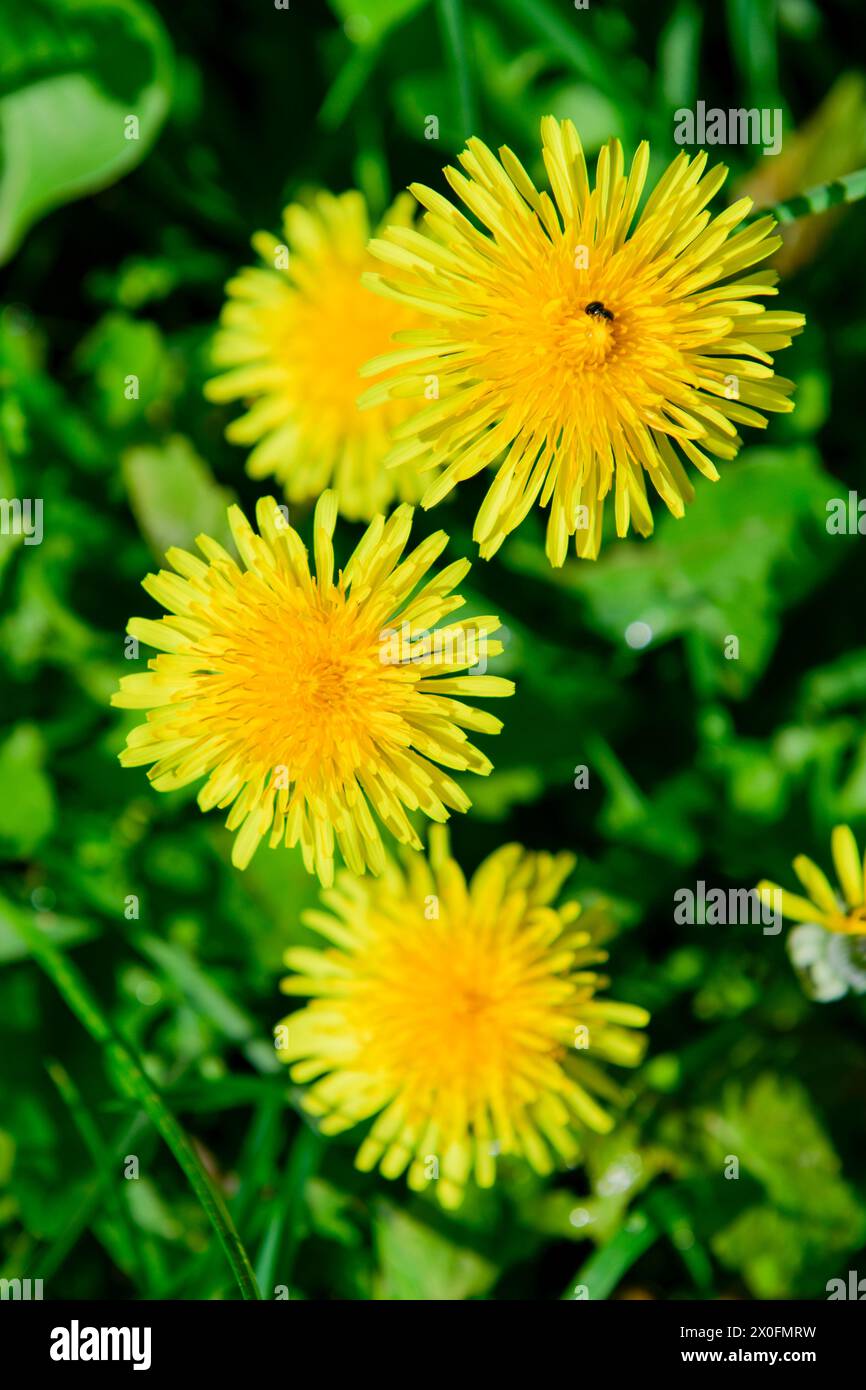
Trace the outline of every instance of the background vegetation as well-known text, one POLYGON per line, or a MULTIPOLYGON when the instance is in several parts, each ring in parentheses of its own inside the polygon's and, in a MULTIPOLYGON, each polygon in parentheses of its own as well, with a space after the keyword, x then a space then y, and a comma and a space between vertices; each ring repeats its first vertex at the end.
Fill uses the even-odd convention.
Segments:
MULTIPOLYGON (((597 4, 580 13, 566 0, 337 0, 167 5, 162 19, 141 0, 40 0, 0 10, 0 253, 6 261, 0 318, 0 495, 44 498, 43 544, 0 536, 2 703, 0 736, 0 1275, 44 1278, 46 1297, 238 1297, 244 1259, 219 1248, 207 1209, 224 1201, 266 1297, 280 1284, 302 1298, 558 1299, 583 1282, 595 1297, 825 1297, 825 1282, 866 1260, 866 1049, 856 960, 837 963, 846 997, 825 1006, 809 1000, 778 937, 754 927, 674 926, 673 891, 686 885, 750 886, 765 875, 787 882, 797 851, 827 864, 830 828, 842 819, 866 833, 864 538, 827 535, 826 503, 860 484, 866 334, 862 207, 796 225, 782 255, 784 305, 807 311, 808 327, 779 365, 798 382, 797 408, 706 484, 682 523, 661 517, 653 540, 608 544, 599 562, 549 570, 538 515, 469 578, 483 611, 499 611, 510 636, 498 669, 519 679, 488 783, 473 779, 474 812, 455 823, 452 842, 467 870, 503 840, 577 851, 581 895, 608 900, 621 929, 611 945, 615 993, 652 1009, 651 1049, 614 1136, 587 1141, 586 1167, 542 1183, 516 1164, 456 1216, 352 1166, 353 1138, 323 1143, 303 1119, 272 1049, 282 955, 316 889, 293 854, 260 852, 245 875, 232 871, 221 817, 200 815, 192 793, 160 796, 116 761, 128 725, 107 701, 122 673, 127 616, 153 611, 138 583, 167 545, 222 531, 227 497, 252 507, 258 492, 222 432, 230 414, 203 401, 208 347, 229 274, 252 258, 247 239, 308 187, 362 187, 377 211, 412 178, 443 188, 440 171, 469 133, 512 146, 538 175, 538 119, 546 112, 574 118, 591 154, 608 135, 652 139, 656 173, 673 156, 673 110, 694 104, 782 108, 786 143, 775 160, 750 147, 709 151, 732 165, 730 186, 774 201, 866 163, 865 87, 852 66, 859 6, 806 0, 597 4), (636 652, 623 639, 631 622, 648 623, 653 641, 636 652), (140 141, 117 140, 127 112, 140 114, 140 141), (122 1181, 125 1155, 139 1157, 140 1180, 122 1181), (740 1180, 724 1180, 726 1155, 739 1156, 740 1180), (439 116, 439 141, 424 139, 426 115, 439 116), (576 765, 590 767, 589 789, 574 789, 576 765), (123 394, 129 373, 142 382, 138 401, 123 394), (723 656, 729 634, 739 637, 739 660, 723 656), (155 1101, 135 1056, 165 1099, 155 1101)), ((421 524, 450 530, 453 555, 471 552, 471 521, 485 485, 479 480, 421 524)), ((346 550, 359 530, 340 523, 346 550)))

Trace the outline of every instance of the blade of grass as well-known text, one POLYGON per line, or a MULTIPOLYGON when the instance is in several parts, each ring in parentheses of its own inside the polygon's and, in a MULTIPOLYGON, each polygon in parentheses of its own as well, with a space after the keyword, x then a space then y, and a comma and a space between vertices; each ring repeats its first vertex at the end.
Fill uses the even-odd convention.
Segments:
POLYGON ((579 1290, 585 1287, 591 1300, 606 1299, 615 1291, 625 1274, 660 1237, 666 1236, 680 1256, 699 1291, 705 1295, 712 1286, 712 1265, 706 1250, 696 1239, 689 1210, 681 1196, 675 1189, 658 1188, 647 1194, 641 1207, 632 1212, 625 1224, 611 1241, 590 1256, 565 1291, 562 1299, 574 1301, 579 1290))
POLYGON ((354 47, 326 94, 317 118, 320 124, 330 130, 338 129, 343 123, 369 81, 378 58, 380 47, 378 42, 354 47))
POLYGON ((288 1283, 299 1241, 298 1219, 306 1183, 317 1169, 324 1145, 318 1133, 302 1122, 290 1152, 277 1207, 268 1225, 260 1247, 256 1263, 257 1277, 262 1288, 271 1289, 282 1246, 282 1260, 279 1269, 281 1283, 288 1283))
POLYGON ((597 1250, 590 1256, 570 1283, 563 1295, 563 1300, 575 1300, 579 1290, 585 1287, 591 1302, 606 1299, 614 1291, 625 1274, 662 1234, 659 1226, 643 1211, 636 1211, 628 1219, 625 1225, 608 1244, 597 1250))
POLYGON ((437 0, 437 8, 446 51, 458 96, 459 116, 463 138, 467 139, 477 133, 476 124, 477 115, 466 33, 463 0, 437 0))
MULTIPOLYGON (((90 1224, 96 1213, 103 1198, 109 1175, 101 1171, 86 1190, 75 1211, 73 1219, 60 1231, 40 1257, 36 1274, 46 1283, 55 1275, 90 1224)), ((141 1156, 141 1144, 147 1146, 154 1132, 144 1133, 149 1128, 146 1118, 140 1113, 124 1130, 113 1151, 116 1160, 129 1152, 134 1144, 141 1156)))
MULTIPOLYGON (((279 1153, 285 1127, 282 1123, 285 1104, 279 1093, 271 1092, 259 1105, 249 1125, 236 1168, 241 1177, 237 1191, 228 1203, 235 1225, 244 1225, 250 1221, 250 1236, 260 1228, 266 1212, 262 1210, 261 1198, 278 1166, 279 1153)), ((223 1272, 219 1251, 210 1246, 208 1251, 189 1263, 189 1268, 178 1271, 172 1286, 177 1289, 185 1287, 187 1278, 192 1279, 199 1297, 210 1297, 218 1293, 223 1272)))
POLYGON ((642 792, 608 743, 600 735, 591 735, 586 739, 588 755, 597 769, 610 798, 605 812, 610 824, 616 824, 618 829, 637 824, 646 819, 648 814, 648 805, 642 792))
POLYGON ((664 101, 672 109, 692 106, 696 99, 698 74, 700 70, 700 48, 702 24, 702 14, 692 0, 680 0, 665 26, 659 39, 657 69, 664 101))
POLYGON ((214 1186, 184 1130, 168 1108, 130 1049, 119 1037, 93 997, 79 971, 53 946, 39 929, 22 920, 16 923, 33 956, 54 984, 71 1010, 101 1049, 111 1078, 121 1092, 139 1103, 171 1150, 214 1229, 244 1299, 256 1299, 260 1296, 249 1260, 219 1190, 214 1186))
POLYGON ((135 1273, 144 1275, 148 1296, 153 1296, 150 1275, 152 1266, 147 1260, 144 1246, 147 1242, 136 1236, 127 1206, 116 1181, 110 1179, 117 1174, 117 1165, 77 1086, 63 1066, 54 1059, 45 1063, 48 1074, 68 1108, 76 1128, 97 1170, 105 1179, 104 1188, 108 1205, 113 1214, 116 1227, 118 1250, 110 1252, 119 1268, 130 1277, 135 1273))
POLYGON ((713 1271, 711 1260, 706 1250, 696 1237, 690 1211, 676 1189, 659 1189, 651 1195, 651 1209, 653 1215, 682 1259, 696 1287, 704 1297, 711 1291, 713 1271))
POLYGON ((281 1097, 276 1094, 268 1097, 258 1108, 246 1134, 238 1166, 241 1178, 237 1192, 232 1202, 232 1210, 240 1221, 244 1220, 264 1188, 271 1185, 276 1172, 286 1126, 284 1122, 285 1110, 281 1097))
POLYGON ((356 122, 358 151, 353 162, 353 172, 357 186, 363 192, 370 212, 371 222, 377 223, 387 209, 391 199, 390 173, 384 151, 385 142, 381 119, 368 105, 366 109, 359 110, 356 122))
POLYGON ((732 53, 746 90, 746 105, 758 107, 773 107, 779 104, 778 62, 775 0, 727 0, 727 20, 732 53))

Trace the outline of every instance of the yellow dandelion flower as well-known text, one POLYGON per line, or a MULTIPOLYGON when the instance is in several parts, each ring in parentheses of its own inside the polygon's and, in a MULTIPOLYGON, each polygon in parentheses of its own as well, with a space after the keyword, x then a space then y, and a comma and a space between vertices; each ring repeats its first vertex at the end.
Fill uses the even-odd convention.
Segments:
POLYGON ((819 925, 829 932, 851 935, 866 935, 866 858, 861 859, 856 840, 850 827, 841 825, 834 827, 831 838, 831 852, 839 887, 835 888, 817 865, 804 854, 793 859, 793 868, 808 896, 803 897, 785 890, 771 881, 764 880, 756 887, 763 904, 781 913, 789 921, 819 925))
POLYGON ((332 538, 338 509, 333 491, 324 493, 315 508, 313 574, 306 548, 271 497, 257 503, 258 535, 237 506, 229 509, 230 525, 242 566, 207 535, 196 540, 205 560, 172 547, 166 556, 174 571, 146 577, 142 587, 169 612, 159 620, 132 619, 127 632, 159 651, 146 672, 124 677, 112 702, 124 708, 148 710, 147 722, 131 731, 120 761, 126 766, 150 764, 150 782, 160 791, 174 790, 208 774, 197 800, 202 810, 231 807, 226 825, 237 833, 231 860, 245 868, 261 840, 301 846, 305 866, 329 885, 334 875, 334 840, 352 872, 382 871, 385 857, 376 817, 403 843, 421 848, 407 813, 420 810, 437 822, 472 803, 443 768, 486 775, 492 766, 463 731, 498 733, 502 722, 456 697, 511 695, 514 683, 489 674, 463 674, 502 649, 489 635, 499 628, 499 619, 487 615, 436 626, 465 601, 455 590, 471 566, 463 559, 424 579, 449 539, 443 531, 430 536, 401 560, 412 526, 412 508, 403 504, 387 519, 376 516, 335 581, 332 538))
POLYGON ((776 294, 777 273, 750 269, 782 244, 769 215, 739 229, 752 205, 745 197, 714 218, 706 208, 727 177, 724 165, 705 173, 706 155, 677 155, 635 220, 650 160, 648 146, 641 143, 628 175, 617 139, 602 148, 592 189, 574 124, 547 116, 542 122, 543 156, 553 195, 538 191, 515 154, 502 147, 499 160, 479 139, 470 139, 457 169, 444 170, 450 186, 486 230, 480 230, 441 194, 413 184, 432 238, 406 227, 391 227, 370 246, 388 271, 364 277, 372 288, 427 315, 427 328, 396 335, 408 348, 373 360, 363 374, 398 367, 396 375, 364 392, 362 405, 422 394, 420 372, 437 377, 440 397, 399 426, 387 462, 438 470, 421 500, 425 508, 436 504, 456 485, 494 464, 497 472, 477 515, 474 533, 483 557, 490 557, 536 503, 550 507, 546 550, 552 565, 562 565, 574 534, 578 556, 595 558, 600 546, 604 499, 613 491, 617 535, 652 532, 646 479, 677 518, 694 495, 683 459, 714 481, 719 475, 713 459, 732 460, 741 444, 736 425, 766 426, 765 412, 789 412, 792 383, 774 375, 771 352, 786 347, 805 322, 801 313, 768 310, 755 299, 776 294))
POLYGON ((308 912, 303 920, 331 944, 327 949, 291 948, 284 959, 293 972, 281 985, 285 994, 315 997, 275 1029, 277 1050, 298 1083, 310 1083, 302 1102, 326 1134, 335 1134, 376 1117, 357 1154, 357 1167, 394 1179, 407 1170, 410 1188, 421 1191, 432 1179, 439 1200, 445 1207, 457 1207, 471 1178, 484 1188, 494 1184, 497 1154, 520 1156, 541 1174, 578 1159, 580 1126, 605 1133, 613 1122, 592 1093, 615 1099, 619 1091, 592 1058, 633 1066, 643 1055, 643 1039, 628 1031, 649 1021, 644 1009, 596 997, 607 981, 592 968, 607 957, 594 943, 594 929, 578 926, 579 903, 553 904, 575 861, 570 854, 530 853, 514 843, 500 848, 480 866, 468 884, 448 850, 447 831, 433 827, 428 856, 406 852, 375 881, 354 879, 344 872, 322 899, 327 910, 308 912))
MULTIPOLYGON (((361 284, 362 272, 375 264, 366 249, 371 230, 362 194, 352 191, 336 196, 320 192, 309 208, 293 203, 283 213, 285 243, 262 231, 251 239, 265 265, 243 269, 227 286, 229 297, 213 347, 213 364, 227 370, 206 384, 205 395, 217 403, 243 398, 251 409, 228 426, 227 437, 237 444, 254 446, 246 464, 252 478, 276 477, 290 502, 301 502, 334 485, 343 516, 367 521, 395 500, 417 502, 424 484, 411 464, 389 471, 382 466, 394 425, 404 419, 414 404, 397 400, 368 413, 358 410, 359 368, 374 354, 388 349, 393 331, 411 329, 421 321, 415 311, 370 294, 361 284)), ((387 221, 409 228, 412 200, 403 194, 387 215, 387 221)))

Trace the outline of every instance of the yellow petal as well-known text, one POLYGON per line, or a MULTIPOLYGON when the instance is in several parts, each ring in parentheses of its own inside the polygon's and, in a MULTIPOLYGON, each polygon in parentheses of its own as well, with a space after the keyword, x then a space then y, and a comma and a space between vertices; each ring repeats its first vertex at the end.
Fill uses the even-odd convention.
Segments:
POLYGON ((780 903, 783 916, 790 921, 816 923, 827 926, 829 918, 827 913, 820 910, 813 902, 786 891, 773 882, 764 880, 758 885, 756 890, 762 902, 774 911, 780 903))
POLYGON ((864 900, 864 890, 863 871, 855 837, 849 826, 839 825, 834 828, 831 839, 832 855, 838 879, 849 907, 860 906, 864 900))
POLYGON ((837 898, 828 880, 821 870, 806 855, 798 855, 793 862, 793 868, 814 903, 825 912, 832 914, 838 913, 839 907, 837 898))

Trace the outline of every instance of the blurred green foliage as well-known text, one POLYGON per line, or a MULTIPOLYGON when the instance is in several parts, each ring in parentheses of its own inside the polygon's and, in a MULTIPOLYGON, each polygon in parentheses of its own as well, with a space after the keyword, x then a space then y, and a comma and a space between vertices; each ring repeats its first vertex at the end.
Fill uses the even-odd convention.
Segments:
MULTIPOLYGON (((47 1297, 237 1297, 238 1289, 196 1188, 28 949, 35 928, 69 958, 183 1126, 207 1183, 223 1198, 266 1296, 374 1299, 563 1298, 584 1284, 593 1297, 824 1297, 825 1282, 866 1259, 866 1048, 862 998, 820 1006, 807 1000, 778 937, 747 926, 675 927, 672 893, 683 885, 750 886, 764 875, 788 882, 790 859, 802 850, 825 862, 831 826, 843 819, 866 832, 866 666, 863 538, 827 535, 826 502, 860 483, 866 334, 862 207, 843 212, 799 249, 783 288, 785 305, 807 311, 808 328, 780 365, 798 384, 798 406, 698 493, 683 522, 660 516, 651 541, 608 542, 599 561, 550 571, 537 515, 469 580, 473 603, 501 614, 509 636, 495 668, 518 679, 489 782, 468 788, 476 806, 453 826, 453 847, 468 870, 504 839, 579 853, 574 885, 588 903, 606 902, 620 928, 610 947, 617 995, 652 1009, 650 1058, 621 1094, 622 1121, 611 1137, 587 1139, 585 1166, 545 1182, 507 1162, 497 1187, 447 1217, 428 1199, 353 1170, 353 1137, 324 1143, 304 1119, 271 1044, 282 950, 306 936, 298 916, 317 896, 296 855, 261 851, 243 876, 233 871, 219 816, 200 816, 191 791, 161 797, 116 763, 127 725, 107 704, 118 677, 146 661, 125 656, 126 618, 153 610, 138 584, 168 545, 224 532, 224 503, 236 496, 250 511, 258 492, 222 432, 231 412, 208 406, 201 391, 225 279, 251 256, 247 239, 308 188, 361 186, 376 211, 413 178, 443 188, 440 171, 470 133, 513 147, 537 176, 539 116, 572 116, 592 154, 609 135, 652 139, 655 174, 673 156, 673 109, 691 103, 781 106, 788 152, 855 52, 855 1, 771 0, 575 7, 559 0, 334 0, 328 5, 151 6, 140 0, 66 0, 7 10, 0 21, 0 257, 7 259, 0 317, 0 494, 45 499, 43 544, 0 535, 2 703, 0 769, 0 1275, 44 1278, 47 1297), (640 651, 624 640, 634 622, 652 631, 640 651), (118 137, 130 112, 140 115, 139 140, 118 137), (139 1159, 139 1181, 120 1180, 129 1154, 139 1159), (439 140, 425 138, 428 115, 439 116, 439 140), (727 636, 739 637, 739 659, 725 659, 727 636), (574 787, 577 766, 589 767, 589 788, 574 787)), ((848 79, 843 168, 833 167, 834 129, 803 144, 792 188, 780 162, 773 198, 865 163, 863 89, 848 79)), ((450 558, 467 553, 482 482, 418 525, 450 530, 450 558)), ((724 150, 739 185, 768 175, 760 150, 724 150)), ((341 525, 344 554, 359 529, 341 525)))

